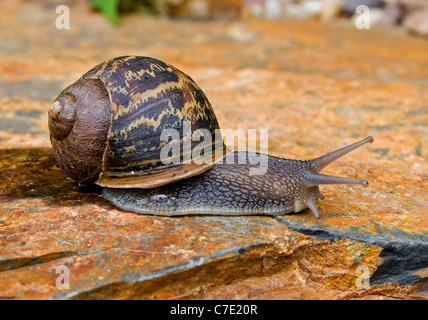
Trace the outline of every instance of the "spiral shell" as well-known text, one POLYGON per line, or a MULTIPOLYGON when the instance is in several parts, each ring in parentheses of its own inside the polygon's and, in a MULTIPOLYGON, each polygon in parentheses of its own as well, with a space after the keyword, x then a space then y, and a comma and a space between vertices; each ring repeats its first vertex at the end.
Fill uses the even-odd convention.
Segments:
MULTIPOLYGON (((191 152, 199 142, 192 141, 192 137, 184 133, 185 121, 190 124, 191 132, 201 129, 208 130, 213 137, 219 126, 211 105, 204 93, 191 78, 176 68, 159 60, 147 57, 132 56, 116 57, 99 65, 82 76, 78 81, 67 88, 55 99, 49 112, 49 126, 54 154, 59 164, 72 179, 80 183, 96 183, 102 186, 121 188, 150 188, 195 175, 214 167, 214 162, 198 161, 187 164, 165 164, 161 161, 160 152, 165 143, 159 138, 165 129, 173 129, 180 133, 180 157, 184 157, 186 152, 191 152), (183 148, 186 142, 190 143, 191 150, 183 148)), ((213 154, 220 149, 215 147, 215 141, 211 141, 213 154)))

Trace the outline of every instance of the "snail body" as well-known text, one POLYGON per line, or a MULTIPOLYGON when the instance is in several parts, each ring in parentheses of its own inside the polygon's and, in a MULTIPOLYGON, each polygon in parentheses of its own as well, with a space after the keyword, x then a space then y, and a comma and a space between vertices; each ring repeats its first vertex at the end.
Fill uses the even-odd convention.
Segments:
MULTIPOLYGON (((328 176, 318 173, 328 164, 366 143, 374 141, 370 137, 316 159, 303 161, 283 159, 267 155, 267 171, 262 175, 253 174, 251 161, 242 162, 237 160, 261 155, 242 151, 229 153, 220 161, 206 161, 224 155, 225 148, 210 140, 202 141, 213 153, 199 154, 200 158, 190 163, 165 163, 159 159, 165 142, 159 138, 164 130, 173 129, 181 132, 187 120, 193 131, 200 129, 214 135, 219 126, 212 107, 204 93, 191 78, 176 68, 156 59, 136 56, 126 56, 112 59, 97 66, 85 74, 75 83, 64 90, 54 101, 49 112, 49 126, 54 154, 59 165, 72 179, 81 184, 95 183, 103 187, 102 196, 120 208, 138 213, 170 216, 193 214, 234 215, 281 215, 310 208, 318 219, 319 214, 315 204, 318 199, 323 198, 319 190, 319 184, 355 184, 368 185, 366 180, 328 176), (223 161, 227 157, 235 161, 223 161)), ((179 137, 180 155, 182 159, 198 146, 184 133, 179 137), (183 147, 187 141, 190 148, 183 147)))

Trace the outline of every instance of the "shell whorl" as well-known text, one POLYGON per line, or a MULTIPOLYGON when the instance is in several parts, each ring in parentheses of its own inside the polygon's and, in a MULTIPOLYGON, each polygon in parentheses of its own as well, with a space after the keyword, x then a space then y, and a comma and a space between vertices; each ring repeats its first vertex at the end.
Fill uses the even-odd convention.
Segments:
POLYGON ((96 79, 81 79, 65 89, 57 98, 53 103, 49 112, 49 125, 51 142, 56 160, 60 166, 74 181, 84 184, 92 183, 98 179, 102 168, 102 160, 105 150, 107 142, 107 135, 111 116, 109 111, 110 101, 108 94, 102 82, 96 79))
POLYGON ((65 139, 70 133, 74 125, 76 120, 77 112, 78 107, 76 103, 76 98, 71 92, 66 92, 60 95, 52 104, 50 110, 48 114, 49 123, 49 127, 51 134, 56 140, 60 141, 65 139))

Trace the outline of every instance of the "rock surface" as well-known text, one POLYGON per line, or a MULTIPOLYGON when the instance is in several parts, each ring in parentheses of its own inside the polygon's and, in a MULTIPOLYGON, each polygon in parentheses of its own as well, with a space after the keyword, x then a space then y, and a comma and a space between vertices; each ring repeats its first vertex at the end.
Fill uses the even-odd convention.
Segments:
POLYGON ((400 30, 359 30, 337 23, 326 24, 313 21, 229 22, 161 21, 139 14, 126 15, 118 28, 111 27, 101 15, 92 12, 80 1, 70 3, 72 17, 70 30, 55 29, 55 7, 49 1, 39 7, 27 2, 3 3, 0 19, 0 297, 6 299, 184 299, 428 299, 428 274, 428 97, 427 40, 404 35, 400 30), (98 188, 78 188, 55 164, 49 142, 47 116, 50 103, 62 89, 96 64, 112 57, 127 54, 154 56, 177 66, 195 79, 210 98, 222 128, 269 128, 269 148, 271 154, 291 158, 312 158, 369 135, 375 136, 375 143, 356 151, 326 168, 323 173, 368 179, 369 188, 350 186, 327 186, 320 188, 326 198, 318 202, 322 219, 316 220, 309 211, 282 217, 216 217, 192 216, 176 218, 146 216, 118 210, 101 197, 98 188), (64 279, 68 270, 69 287, 64 279))

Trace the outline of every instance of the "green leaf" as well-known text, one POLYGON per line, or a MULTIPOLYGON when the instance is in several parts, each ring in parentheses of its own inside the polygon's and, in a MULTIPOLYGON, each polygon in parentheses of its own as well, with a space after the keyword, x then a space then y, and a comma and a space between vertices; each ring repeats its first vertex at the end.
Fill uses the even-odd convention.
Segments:
POLYGON ((94 7, 104 13, 110 22, 115 25, 118 25, 118 19, 119 1, 121 0, 91 0, 93 7, 94 7))

